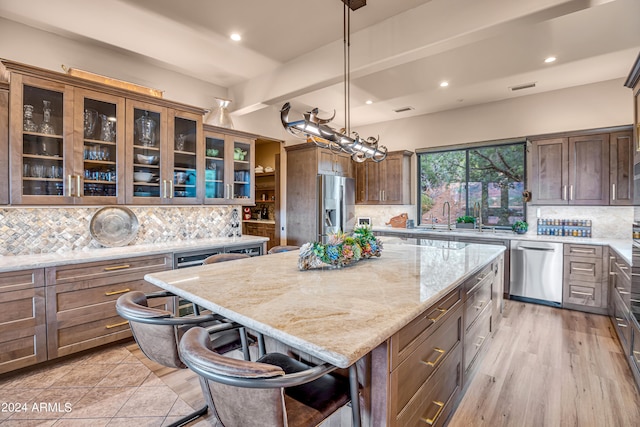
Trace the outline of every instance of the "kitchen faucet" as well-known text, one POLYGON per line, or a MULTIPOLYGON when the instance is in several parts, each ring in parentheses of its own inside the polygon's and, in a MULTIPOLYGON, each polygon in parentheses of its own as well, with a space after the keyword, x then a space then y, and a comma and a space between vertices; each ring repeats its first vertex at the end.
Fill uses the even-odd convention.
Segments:
POLYGON ((443 205, 443 215, 445 215, 445 206, 447 209, 446 208, 447 213, 447 220, 448 230, 451 230, 451 226, 450 205, 448 201, 445 201, 443 205))
POLYGON ((475 201, 473 209, 474 215, 478 220, 478 228, 481 233, 482 231, 482 226, 483 228, 482 220, 481 207, 480 202, 475 201))

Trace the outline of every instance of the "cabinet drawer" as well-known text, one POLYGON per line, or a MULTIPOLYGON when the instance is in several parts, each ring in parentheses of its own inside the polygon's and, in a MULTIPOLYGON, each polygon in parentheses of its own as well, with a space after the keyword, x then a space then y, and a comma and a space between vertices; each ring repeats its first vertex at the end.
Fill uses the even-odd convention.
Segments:
POLYGON ((425 425, 442 426, 447 420, 456 402, 462 387, 462 364, 461 360, 462 346, 458 344, 451 353, 443 361, 441 367, 434 374, 429 381, 422 386, 404 409, 395 420, 395 426, 424 427, 425 425))
POLYGON ((598 245, 588 245, 568 244, 564 244, 564 255, 569 256, 588 257, 602 259, 603 247, 598 245))
POLYGON ((401 411, 420 387, 440 366, 455 346, 462 342, 462 307, 458 307, 448 320, 435 330, 433 334, 420 344, 391 374, 391 383, 392 395, 398 396, 394 402, 398 407, 392 411, 395 415, 401 411))
MULTIPOLYGON (((632 365, 636 372, 636 378, 640 378, 640 330, 637 326, 635 322, 631 321, 632 331, 632 346, 630 354, 632 365)), ((638 385, 640 386, 640 382, 638 385)))
POLYGON ((40 287, 45 286, 44 275, 44 269, 35 269, 33 270, 27 270, 2 273, 0 275, 0 293, 40 287))
POLYGON ((572 280, 594 282, 601 282, 603 277, 602 259, 572 256, 571 257, 565 256, 564 259, 564 273, 565 279, 572 280))
POLYGON ((575 304, 577 305, 595 307, 603 307, 602 292, 603 285, 601 281, 597 283, 593 282, 570 281, 567 285, 564 286, 563 293, 563 303, 575 304))
POLYGON ((464 288, 466 293, 466 297, 470 296, 475 290, 485 285, 487 281, 491 281, 495 275, 494 268, 498 267, 497 266, 497 261, 486 266, 478 273, 465 281, 464 288))
POLYGON ((462 290, 459 286, 458 288, 443 298, 419 316, 397 333, 391 337, 391 364, 390 369, 393 370, 414 350, 441 324, 447 321, 451 316, 456 307, 462 304, 462 290))
POLYGON ((36 288, 2 293, 0 299, 0 373, 2 373, 47 360, 46 341, 45 300, 45 288, 36 288))
POLYGON ((490 337, 491 331, 491 314, 492 312, 490 308, 485 307, 485 308, 476 321, 466 333, 465 335, 464 350, 464 356, 465 378, 480 358, 481 351, 485 348, 488 348, 487 343, 490 337))
MULTIPOLYGON (((130 290, 139 290, 145 293, 155 292, 161 290, 155 286, 142 280, 138 280, 115 285, 111 285, 81 289, 77 289, 77 285, 71 284, 47 287, 47 312, 49 327, 47 332, 49 359, 59 357, 118 340, 131 336, 128 323, 117 314, 115 303, 117 299, 123 292, 119 292, 113 295, 104 295, 116 286, 125 287, 119 291, 130 290)), ((173 311, 174 298, 160 298, 151 300, 149 305, 173 311)))
POLYGON ((618 293, 614 292, 612 296, 613 302, 613 312, 612 321, 622 345, 625 355, 628 355, 631 342, 631 335, 630 314, 626 308, 623 301, 618 293))
POLYGON ((492 299, 494 279, 494 274, 489 274, 479 283, 479 287, 474 288, 472 293, 468 294, 465 304, 465 320, 464 318, 465 329, 469 329, 486 307, 491 305, 492 299))
POLYGON ((55 267, 47 269, 47 286, 76 282, 86 281, 88 283, 99 285, 127 280, 127 276, 142 278, 147 273, 172 269, 172 256, 169 254, 161 254, 162 255, 147 256, 91 263, 78 264, 59 267, 55 267))

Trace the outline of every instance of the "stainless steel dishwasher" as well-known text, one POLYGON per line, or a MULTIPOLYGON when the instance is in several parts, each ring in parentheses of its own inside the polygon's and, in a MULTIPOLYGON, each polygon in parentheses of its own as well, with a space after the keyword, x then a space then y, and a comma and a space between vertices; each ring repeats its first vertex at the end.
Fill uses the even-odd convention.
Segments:
POLYGON ((558 307, 562 307, 563 265, 563 244, 546 242, 513 240, 511 246, 510 293, 512 299, 558 307))

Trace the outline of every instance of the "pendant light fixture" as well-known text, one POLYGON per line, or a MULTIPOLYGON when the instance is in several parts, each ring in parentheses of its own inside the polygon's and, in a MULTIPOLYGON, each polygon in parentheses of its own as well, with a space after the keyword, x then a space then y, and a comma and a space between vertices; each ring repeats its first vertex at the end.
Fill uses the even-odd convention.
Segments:
POLYGON ((342 0, 344 4, 343 19, 344 63, 344 93, 345 127, 338 131, 328 125, 335 118, 335 109, 333 116, 327 119, 318 118, 318 107, 302 115, 304 119, 290 122, 288 117, 291 106, 289 102, 285 103, 281 109, 281 121, 284 128, 293 135, 314 143, 319 147, 328 149, 336 152, 340 151, 350 154, 355 162, 364 162, 367 158, 379 163, 387 157, 387 147, 377 145, 379 138, 370 137, 363 139, 355 132, 351 132, 350 125, 350 11, 366 5, 366 0, 342 0))

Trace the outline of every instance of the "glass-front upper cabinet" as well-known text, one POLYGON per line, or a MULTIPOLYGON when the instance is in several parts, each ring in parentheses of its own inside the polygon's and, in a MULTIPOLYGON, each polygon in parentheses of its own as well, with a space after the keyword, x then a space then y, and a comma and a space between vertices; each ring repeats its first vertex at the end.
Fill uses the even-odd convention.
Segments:
POLYGON ((225 136, 214 132, 205 131, 205 199, 205 203, 215 204, 216 203, 224 203, 230 198, 229 193, 229 184, 226 178, 227 164, 226 159, 227 151, 225 148, 225 136))
POLYGON ((130 100, 126 100, 127 109, 126 122, 127 133, 126 162, 126 202, 133 204, 162 204, 171 197, 173 180, 172 174, 168 169, 168 162, 165 158, 167 139, 167 108, 147 103, 130 100))
POLYGON ((233 201, 245 205, 254 203, 254 196, 253 192, 254 184, 254 155, 255 157, 254 147, 255 141, 251 139, 232 137, 233 157, 233 180, 231 197, 233 201))
POLYGON ((169 195, 171 204, 190 204, 201 203, 204 192, 202 186, 204 175, 202 168, 198 168, 198 159, 202 158, 204 151, 201 141, 202 137, 202 116, 190 113, 169 110, 170 117, 168 134, 170 159, 169 169, 172 173, 171 190, 169 195))
POLYGON ((82 197, 82 204, 107 204, 124 203, 125 197, 124 172, 125 134, 125 102, 123 98, 76 88, 74 96, 75 100, 74 127, 74 140, 83 142, 81 149, 75 151, 74 165, 81 165, 74 168, 75 183, 74 188, 80 192, 77 196, 82 197))
POLYGON ((73 167, 73 143, 70 137, 73 129, 73 117, 72 112, 73 88, 66 85, 22 75, 14 74, 11 79, 10 98, 10 115, 11 203, 20 204, 50 204, 73 203, 78 191, 76 178, 73 167))

